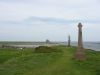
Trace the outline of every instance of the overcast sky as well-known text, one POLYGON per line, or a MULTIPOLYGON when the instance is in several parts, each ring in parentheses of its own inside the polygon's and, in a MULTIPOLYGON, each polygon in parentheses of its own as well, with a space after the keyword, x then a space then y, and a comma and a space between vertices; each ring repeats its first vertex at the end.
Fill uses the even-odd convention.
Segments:
POLYGON ((83 25, 83 40, 86 41, 100 41, 100 0, 0 0, 0 41, 43 41, 47 39, 48 39, 52 41, 66 41, 68 40, 67 38, 70 34, 72 42, 73 41, 77 41, 77 26, 80 21, 83 25))

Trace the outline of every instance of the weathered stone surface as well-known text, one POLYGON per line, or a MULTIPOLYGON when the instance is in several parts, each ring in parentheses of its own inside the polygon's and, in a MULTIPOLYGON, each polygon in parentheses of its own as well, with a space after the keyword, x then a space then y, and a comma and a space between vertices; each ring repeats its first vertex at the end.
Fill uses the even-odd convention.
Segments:
POLYGON ((82 24, 80 22, 78 25, 78 45, 77 50, 75 56, 77 60, 85 60, 86 59, 85 56, 83 45, 82 34, 82 24))
POLYGON ((72 46, 70 45, 71 41, 70 38, 70 34, 68 37, 68 47, 72 46))

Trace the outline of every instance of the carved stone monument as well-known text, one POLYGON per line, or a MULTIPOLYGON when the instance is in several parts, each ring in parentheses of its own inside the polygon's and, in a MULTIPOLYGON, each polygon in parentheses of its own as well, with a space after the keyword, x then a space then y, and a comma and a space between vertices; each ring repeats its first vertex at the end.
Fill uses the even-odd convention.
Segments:
POLYGON ((68 37, 68 47, 72 46, 70 45, 71 41, 70 38, 70 34, 68 37))
POLYGON ((85 60, 85 57, 83 45, 82 34, 82 24, 80 22, 78 25, 78 46, 75 56, 77 60, 85 60))

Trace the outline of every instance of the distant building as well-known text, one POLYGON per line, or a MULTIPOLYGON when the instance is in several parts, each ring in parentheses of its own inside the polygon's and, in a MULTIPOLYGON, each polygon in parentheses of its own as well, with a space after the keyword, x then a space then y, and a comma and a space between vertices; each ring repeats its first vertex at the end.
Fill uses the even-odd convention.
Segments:
POLYGON ((47 38, 46 43, 50 43, 50 42, 47 38))

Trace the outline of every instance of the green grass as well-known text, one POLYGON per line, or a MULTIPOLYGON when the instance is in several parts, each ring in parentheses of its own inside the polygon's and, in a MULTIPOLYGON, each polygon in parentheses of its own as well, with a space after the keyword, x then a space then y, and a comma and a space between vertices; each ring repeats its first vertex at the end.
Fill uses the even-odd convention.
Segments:
POLYGON ((49 53, 36 53, 34 49, 31 48, 23 50, 23 51, 16 49, 12 49, 8 48, 10 49, 4 48, 3 50, 1 47, 0 52, 0 75, 100 75, 100 52, 98 52, 90 50, 86 50, 86 52, 87 60, 85 61, 78 61, 74 59, 74 54, 76 50, 76 48, 74 47, 68 47, 70 48, 63 46, 57 46, 52 48, 56 49, 55 48, 59 50, 61 50, 61 51, 49 53))

